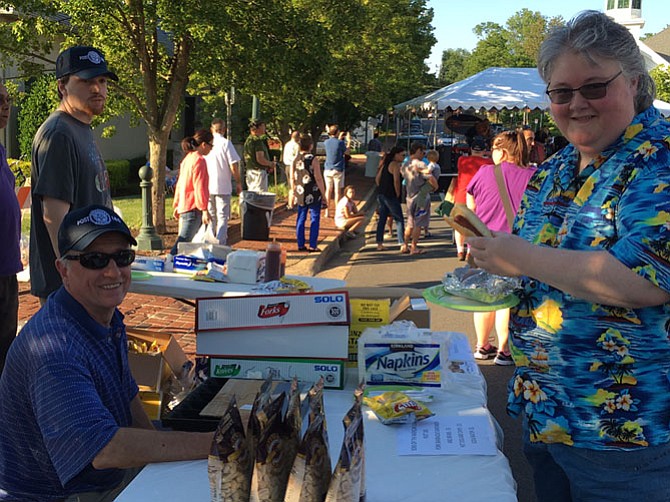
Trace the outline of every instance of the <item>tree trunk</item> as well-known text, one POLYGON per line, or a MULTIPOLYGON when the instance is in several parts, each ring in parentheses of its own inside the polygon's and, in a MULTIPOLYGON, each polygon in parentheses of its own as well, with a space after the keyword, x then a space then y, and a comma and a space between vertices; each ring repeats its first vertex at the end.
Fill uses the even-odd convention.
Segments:
MULTIPOLYGON (((166 175, 167 155, 169 136, 169 132, 161 134, 151 134, 149 138, 150 165, 153 170, 152 203, 153 224, 158 234, 163 234, 166 230, 165 185, 166 175)), ((172 208, 169 208, 169 214, 172 215, 172 208)))

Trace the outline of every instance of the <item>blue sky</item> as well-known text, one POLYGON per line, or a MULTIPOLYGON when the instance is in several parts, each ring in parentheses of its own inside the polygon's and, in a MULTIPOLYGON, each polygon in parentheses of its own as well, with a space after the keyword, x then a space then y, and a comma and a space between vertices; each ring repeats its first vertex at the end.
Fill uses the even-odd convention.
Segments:
MULTIPOLYGON (((428 0, 428 6, 433 8, 434 13, 433 26, 435 27, 434 34, 437 40, 427 64, 431 72, 435 73, 440 63, 442 52, 447 49, 463 48, 472 51, 478 40, 472 30, 479 23, 490 21, 504 26, 509 17, 524 8, 534 11, 539 11, 543 16, 552 17, 561 15, 566 21, 580 11, 585 9, 604 10, 605 0, 428 0)), ((642 18, 646 21, 641 33, 657 33, 670 24, 670 11, 666 0, 642 0, 642 18)))

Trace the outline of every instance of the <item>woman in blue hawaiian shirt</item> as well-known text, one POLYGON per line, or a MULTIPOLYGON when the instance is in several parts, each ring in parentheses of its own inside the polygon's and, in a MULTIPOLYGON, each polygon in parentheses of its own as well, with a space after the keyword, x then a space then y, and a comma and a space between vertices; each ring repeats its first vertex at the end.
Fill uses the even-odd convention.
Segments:
POLYGON ((550 34, 540 48, 537 67, 546 84, 556 125, 571 144, 539 166, 529 184, 516 217, 513 234, 494 234, 493 238, 469 238, 474 263, 493 273, 521 277, 520 304, 513 309, 510 323, 511 349, 517 368, 510 386, 508 413, 524 416, 525 452, 536 473, 536 492, 540 501, 626 500, 633 496, 646 502, 670 500, 670 214, 670 125, 652 105, 656 90, 632 34, 602 13, 587 10, 550 34))

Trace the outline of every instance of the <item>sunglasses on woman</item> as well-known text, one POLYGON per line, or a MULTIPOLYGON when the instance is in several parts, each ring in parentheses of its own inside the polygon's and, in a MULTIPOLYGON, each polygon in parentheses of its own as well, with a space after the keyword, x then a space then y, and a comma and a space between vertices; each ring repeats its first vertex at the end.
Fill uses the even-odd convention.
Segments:
POLYGON ((106 268, 112 259, 118 267, 123 268, 128 267, 135 260, 135 251, 128 249, 126 250, 122 250, 112 254, 97 252, 89 252, 76 255, 64 255, 62 259, 77 261, 85 268, 95 270, 106 268))
POLYGON ((566 88, 548 89, 545 91, 550 100, 553 104, 568 104, 572 99, 575 92, 579 92, 583 98, 590 100, 603 99, 607 93, 607 88, 616 78, 622 74, 621 70, 617 74, 610 79, 604 82, 586 84, 577 88, 566 88))

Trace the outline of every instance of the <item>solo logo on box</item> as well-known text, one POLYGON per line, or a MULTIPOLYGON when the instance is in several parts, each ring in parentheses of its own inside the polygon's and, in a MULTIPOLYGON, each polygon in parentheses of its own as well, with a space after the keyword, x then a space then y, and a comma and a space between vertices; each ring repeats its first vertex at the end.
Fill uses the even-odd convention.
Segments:
POLYGON ((329 372, 334 372, 339 371, 339 366, 333 365, 315 365, 314 368, 315 371, 320 372, 324 371, 329 372))
POLYGON ((342 302, 345 300, 344 295, 332 295, 328 296, 315 296, 314 298, 314 302, 318 304, 319 303, 329 303, 342 302))
POLYGON ((275 317, 282 317, 286 315, 289 311, 290 307, 290 303, 286 302, 279 302, 279 303, 264 305, 260 305, 258 312, 258 317, 264 319, 275 317))

